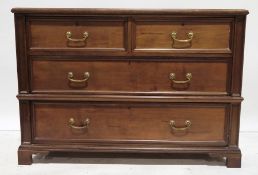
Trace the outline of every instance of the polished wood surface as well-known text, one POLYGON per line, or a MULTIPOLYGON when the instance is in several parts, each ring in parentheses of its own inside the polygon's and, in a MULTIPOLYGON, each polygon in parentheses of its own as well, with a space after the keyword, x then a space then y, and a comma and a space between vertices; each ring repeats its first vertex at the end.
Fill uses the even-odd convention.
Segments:
POLYGON ((50 14, 54 16, 73 15, 77 16, 80 15, 119 15, 117 16, 124 15, 175 15, 173 16, 180 15, 184 15, 190 17, 194 15, 197 15, 201 17, 204 16, 227 16, 242 15, 246 15, 249 13, 248 10, 242 9, 142 9, 112 8, 114 9, 106 8, 25 8, 19 7, 21 8, 14 8, 11 10, 13 13, 22 14, 38 15, 39 14, 43 15, 45 14, 49 15, 50 14))
POLYGON ((36 103, 34 106, 34 138, 36 143, 52 141, 57 142, 72 142, 103 141, 121 141, 128 142, 132 141, 137 142, 137 140, 145 142, 151 141, 173 142, 184 144, 196 144, 201 145, 205 144, 216 145, 226 145, 225 137, 226 129, 227 113, 226 106, 218 105, 200 105, 178 104, 172 105, 164 104, 161 106, 158 104, 126 104, 124 105, 115 103, 113 104, 73 104, 65 103, 58 104, 54 103, 46 104, 36 103), (90 120, 88 128, 80 129, 74 129, 70 127, 68 122, 70 118, 74 118, 77 126, 81 126, 86 118, 90 120), (186 119, 192 123, 188 129, 182 131, 178 131, 171 128, 170 124, 170 120, 174 120, 177 127, 184 127, 186 119))
POLYGON ((169 95, 163 96, 156 96, 155 94, 151 95, 122 95, 124 94, 118 95, 114 95, 92 94, 87 95, 75 94, 50 94, 51 93, 46 94, 40 93, 42 94, 21 94, 17 95, 17 98, 22 101, 27 100, 32 100, 39 101, 37 100, 59 101, 95 101, 108 102, 112 101, 121 102, 156 102, 163 103, 167 102, 174 103, 172 102, 184 103, 188 102, 193 103, 201 102, 202 103, 212 102, 217 103, 227 103, 238 104, 242 102, 244 98, 240 97, 218 96, 207 96, 201 95, 203 96, 191 95, 179 95, 167 96, 169 95))
POLYGON ((15 20, 18 85, 18 95, 20 111, 21 137, 21 144, 18 150, 18 163, 26 165, 33 163, 32 154, 41 154, 45 155, 54 152, 115 153, 158 154, 183 153, 200 154, 207 154, 212 157, 226 157, 226 167, 241 167, 241 152, 238 145, 241 103, 243 99, 241 95, 245 30, 245 25, 247 10, 199 9, 166 9, 162 10, 154 9, 145 10, 137 9, 100 9, 16 8, 12 10, 15 20))
POLYGON ((126 28, 125 24, 124 19, 120 18, 116 19, 110 19, 108 18, 103 20, 97 18, 93 20, 94 19, 71 18, 73 19, 65 18, 51 19, 32 19, 29 21, 30 39, 30 48, 33 49, 68 49, 84 49, 101 51, 102 50, 125 50, 126 33, 126 28), (67 31, 72 33, 72 38, 79 39, 83 38, 83 33, 88 31, 88 37, 83 41, 69 41, 66 36, 67 31))
POLYGON ((151 50, 154 52, 170 51, 171 52, 176 49, 190 50, 194 50, 198 49, 199 53, 203 50, 209 50, 213 53, 216 48, 218 52, 230 52, 230 42, 231 24, 231 20, 225 21, 217 21, 213 19, 193 19, 189 20, 188 18, 184 19, 178 18, 175 19, 171 18, 167 19, 139 18, 141 19, 136 19, 134 28, 135 32, 135 42, 133 47, 136 51, 141 50, 151 50), (171 36, 171 32, 176 32, 176 38, 180 40, 185 40, 190 38, 186 35, 190 32, 193 32, 193 38, 191 42, 186 42, 174 41, 171 36))
POLYGON ((183 62, 177 61, 166 61, 158 60, 153 62, 147 61, 87 61, 83 60, 75 61, 70 60, 66 61, 55 60, 47 61, 43 60, 33 60, 32 67, 32 72, 31 79, 32 83, 31 87, 33 92, 40 92, 65 90, 66 92, 73 91, 85 91, 85 93, 95 91, 106 91, 106 93, 125 92, 129 91, 129 93, 138 92, 148 92, 185 93, 209 93, 222 93, 226 94, 229 80, 228 73, 228 64, 225 62, 196 62, 192 60, 183 62), (73 72, 74 78, 79 80, 83 79, 84 72, 89 72, 90 76, 87 82, 77 83, 68 82, 68 72, 73 72), (170 73, 175 73, 176 76, 175 80, 185 80, 186 73, 191 73, 192 77, 189 83, 178 84, 173 82, 169 77, 170 73))

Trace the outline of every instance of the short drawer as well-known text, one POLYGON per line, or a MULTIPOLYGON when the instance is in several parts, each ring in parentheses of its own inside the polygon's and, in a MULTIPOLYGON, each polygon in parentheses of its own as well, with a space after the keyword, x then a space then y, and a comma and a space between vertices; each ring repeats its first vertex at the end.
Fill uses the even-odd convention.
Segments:
POLYGON ((102 19, 94 18, 83 18, 76 17, 72 18, 63 18, 29 19, 29 46, 31 51, 39 51, 43 50, 58 51, 117 51, 117 52, 126 50, 127 41, 126 34, 127 29, 126 20, 122 18, 100 18, 102 19))
POLYGON ((34 137, 34 142, 78 142, 99 142, 103 141, 108 142, 153 142, 176 143, 206 145, 226 145, 227 121, 227 106, 216 104, 157 104, 136 104, 110 103, 106 104, 90 103, 38 103, 33 104, 34 137))
POLYGON ((164 20, 146 19, 142 19, 136 20, 134 28, 134 51, 157 52, 169 52, 198 53, 231 53, 231 28, 232 24, 231 20, 205 19, 207 20, 199 19, 178 19, 164 20))
POLYGON ((79 93, 96 93, 113 94, 123 93, 146 94, 195 94, 204 95, 226 95, 228 92, 229 72, 228 63, 224 61, 218 62, 194 62, 188 61, 184 62, 176 61, 125 61, 83 60, 79 61, 63 60, 33 60, 32 68, 31 83, 32 93, 52 93, 59 93, 63 92, 68 93, 72 92, 79 93))

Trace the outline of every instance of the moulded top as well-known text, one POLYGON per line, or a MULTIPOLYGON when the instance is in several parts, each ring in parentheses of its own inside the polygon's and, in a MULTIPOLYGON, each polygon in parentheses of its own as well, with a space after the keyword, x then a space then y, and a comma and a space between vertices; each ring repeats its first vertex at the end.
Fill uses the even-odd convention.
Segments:
POLYGON ((95 14, 104 15, 190 15, 188 14, 195 15, 216 15, 220 16, 241 15, 246 15, 249 13, 248 10, 242 9, 136 9, 128 9, 112 8, 106 9, 108 8, 14 8, 11 10, 13 13, 34 14, 48 14, 57 15, 61 14, 74 15, 91 15, 95 14))

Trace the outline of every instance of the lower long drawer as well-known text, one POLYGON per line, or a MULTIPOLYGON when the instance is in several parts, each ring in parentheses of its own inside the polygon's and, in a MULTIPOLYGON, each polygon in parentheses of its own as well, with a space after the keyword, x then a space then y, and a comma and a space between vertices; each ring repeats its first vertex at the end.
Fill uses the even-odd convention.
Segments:
POLYGON ((37 102, 33 104, 33 139, 35 143, 50 142, 66 142, 73 143, 96 142, 121 142, 125 143, 129 142, 134 143, 142 142, 155 143, 194 144, 203 145, 226 145, 227 126, 228 114, 227 105, 207 103, 190 103, 178 104, 164 103, 160 104, 156 103, 96 103, 45 103, 37 102))

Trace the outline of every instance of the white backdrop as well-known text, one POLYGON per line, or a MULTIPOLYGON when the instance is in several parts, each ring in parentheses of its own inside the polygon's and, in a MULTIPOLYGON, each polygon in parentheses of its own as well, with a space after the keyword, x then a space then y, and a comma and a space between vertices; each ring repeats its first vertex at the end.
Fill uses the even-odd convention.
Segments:
POLYGON ((60 0, 0 0, 0 130, 19 130, 19 120, 18 101, 15 96, 17 95, 17 83, 16 64, 15 41, 14 25, 13 14, 9 11, 14 7, 37 7, 41 8, 46 7, 54 7, 95 8, 159 8, 163 9, 184 8, 189 9, 197 8, 216 9, 227 8, 231 9, 236 8, 241 8, 249 10, 250 14, 248 15, 247 22, 244 69, 243 86, 243 92, 242 94, 245 99, 242 106, 241 119, 241 132, 250 131, 258 131, 257 122, 258 124, 258 106, 256 102, 258 99, 258 77, 257 79, 258 71, 258 36, 257 32, 258 28, 258 0, 228 0, 224 1, 220 0, 182 0, 178 1, 168 0, 93 0, 71 0, 73 1, 60 0))

